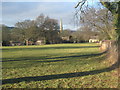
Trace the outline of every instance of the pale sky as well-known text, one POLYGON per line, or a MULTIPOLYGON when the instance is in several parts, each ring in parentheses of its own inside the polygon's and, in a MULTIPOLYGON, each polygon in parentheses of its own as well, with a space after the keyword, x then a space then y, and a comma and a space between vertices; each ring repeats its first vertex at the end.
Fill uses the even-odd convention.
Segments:
MULTIPOLYGON (((8 26, 13 26, 19 21, 23 21, 27 19, 28 21, 28 19, 32 20, 34 19, 42 13, 45 15, 58 20, 62 19, 64 27, 64 29, 68 29, 67 28, 74 30, 77 28, 74 24, 74 20, 75 8, 74 8, 78 1, 79 0, 72 0, 71 1, 74 1, 75 2, 70 2, 70 1, 70 0, 41 0, 39 1, 40 0, 35 1, 37 0, 26 0, 26 3, 25 1, 24 3, 25 0, 16 0, 18 2, 14 2, 16 1, 14 0, 5 0, 1 2, 3 3, 1 4, 0 5, 1 7, 2 5, 2 11, 0 7, 0 9, 2 12, 2 17, 0 17, 0 23, 1 21, 3 25, 4 24, 8 26)), ((95 2, 90 2, 90 3, 94 5, 95 2)))

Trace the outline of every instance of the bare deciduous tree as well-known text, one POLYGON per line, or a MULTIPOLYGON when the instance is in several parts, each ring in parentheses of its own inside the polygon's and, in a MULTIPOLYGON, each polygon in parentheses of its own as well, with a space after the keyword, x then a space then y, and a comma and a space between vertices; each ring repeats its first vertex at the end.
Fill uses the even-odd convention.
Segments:
POLYGON ((104 34, 104 36, 108 39, 110 39, 115 40, 116 38, 116 33, 114 29, 113 21, 113 17, 111 13, 106 9, 96 9, 92 7, 91 8, 89 7, 90 8, 86 7, 88 8, 84 9, 84 13, 81 13, 81 24, 85 26, 90 26, 88 27, 92 30, 98 31, 104 34), (93 28, 90 28, 91 27, 93 28))

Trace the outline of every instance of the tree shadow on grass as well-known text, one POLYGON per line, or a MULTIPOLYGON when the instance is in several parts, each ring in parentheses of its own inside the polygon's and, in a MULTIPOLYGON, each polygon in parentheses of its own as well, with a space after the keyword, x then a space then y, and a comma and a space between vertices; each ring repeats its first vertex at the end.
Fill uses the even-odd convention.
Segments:
MULTIPOLYGON (((86 58, 90 57, 99 56, 105 53, 106 53, 106 51, 104 52, 95 54, 91 54, 79 55, 63 56, 61 57, 26 57, 20 58, 22 57, 18 58, 14 58, 16 59, 10 58, 3 58, 3 61, 0 61, 0 62, 4 62, 17 61, 24 61, 35 60, 33 61, 38 60, 42 60, 51 59, 55 59, 68 58, 72 58, 77 57, 86 58), (9 60, 8 61, 8 59, 9 59, 9 60)), ((47 61, 38 61, 41 62, 52 62, 63 61, 65 60, 51 60, 47 61)))
POLYGON ((32 47, 34 48, 30 47, 32 48, 26 47, 28 48, 3 48, 2 51, 6 51, 11 50, 9 51, 14 51, 21 50, 19 51, 24 50, 31 50, 29 51, 34 50, 42 50, 55 49, 72 49, 85 48, 98 48, 100 46, 60 46, 58 47, 32 47))
MULTIPOLYGON (((28 68, 28 67, 31 67, 31 64, 32 64, 32 67, 34 65, 36 66, 36 63, 37 65, 44 65, 45 62, 47 66, 47 64, 54 63, 55 62, 55 65, 59 65, 59 61, 61 64, 62 62, 66 62, 66 64, 67 64, 71 62, 71 63, 75 63, 78 62, 82 64, 93 63, 97 61, 98 62, 98 59, 99 59, 99 62, 103 61, 104 60, 106 59, 106 55, 99 57, 94 58, 94 57, 90 57, 92 59, 88 61, 85 61, 86 58, 89 58, 89 57, 85 57, 83 58, 83 57, 78 57, 78 58, 64 58, 59 60, 53 60, 52 58, 51 60, 43 60, 42 62, 41 60, 32 60, 32 61, 28 61, 28 62, 32 62, 26 65, 23 64, 17 65, 14 66, 14 64, 16 64, 16 62, 11 63, 13 64, 13 65, 10 65, 10 66, 3 65, 2 69, 11 69, 12 68, 13 69, 13 68, 28 68), (67 61, 67 62, 66 61, 67 61)), ((19 63, 18 61, 17 63, 19 63)))
MULTIPOLYGON (((93 54, 78 55, 65 56, 59 57, 42 57, 44 56, 40 57, 24 57, 20 58, 22 57, 13 59, 12 58, 8 58, 2 59, 4 60, 0 62, 3 62, 4 65, 3 65, 2 69, 19 68, 25 68, 31 66, 31 64, 34 65, 32 64, 36 65, 36 63, 39 63, 41 65, 43 63, 49 63, 47 64, 57 62, 69 61, 72 61, 74 63, 75 62, 79 62, 79 61, 90 57, 91 58, 98 57, 99 59, 99 61, 99 62, 104 60, 106 58, 106 54, 103 53, 106 53, 106 50, 105 52, 93 54), (26 63, 28 62, 28 64, 23 64, 20 62, 23 61, 26 63), (12 62, 9 66, 8 63, 10 62, 12 62), (105 56, 100 57, 98 56, 100 56, 103 55, 105 56), (17 62, 17 66, 16 64, 17 62), (6 65, 7 63, 7 67, 6 65)), ((96 59, 91 61, 94 61, 90 63, 92 63, 96 60, 98 60, 97 58, 95 58, 96 59)))
POLYGON ((28 77, 13 78, 11 79, 4 79, 2 80, 2 84, 10 84, 17 83, 25 81, 25 82, 36 81, 50 80, 55 79, 67 78, 80 77, 89 75, 93 75, 105 72, 108 72, 113 70, 117 68, 119 68, 118 63, 117 61, 116 63, 111 66, 107 68, 97 70, 89 71, 82 72, 68 73, 61 74, 49 75, 42 76, 28 77))

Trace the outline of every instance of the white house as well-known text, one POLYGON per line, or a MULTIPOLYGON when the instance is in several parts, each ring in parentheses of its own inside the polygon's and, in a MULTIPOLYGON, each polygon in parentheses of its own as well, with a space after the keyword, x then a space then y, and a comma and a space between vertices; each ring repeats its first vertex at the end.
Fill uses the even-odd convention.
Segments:
POLYGON ((89 39, 89 43, 98 43, 99 41, 99 39, 89 39))

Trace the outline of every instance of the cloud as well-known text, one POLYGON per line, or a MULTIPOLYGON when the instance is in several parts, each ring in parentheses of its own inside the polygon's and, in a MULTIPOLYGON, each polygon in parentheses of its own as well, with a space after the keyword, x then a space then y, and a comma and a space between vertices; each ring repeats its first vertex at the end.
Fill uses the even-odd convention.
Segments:
MULTIPOLYGON (((80 1, 83 1, 81 0, 0 0, 3 2, 76 2, 76 3, 80 1)), ((100 0, 88 0, 88 2, 92 3, 93 2, 100 2, 100 0)), ((118 1, 117 2, 120 0, 104 0, 103 1, 113 2, 116 1, 114 2, 118 1)))
MULTIPOLYGON (((63 21, 64 26, 65 25, 68 25, 68 27, 73 18, 74 12, 74 7, 75 3, 67 2, 41 2, 37 3, 39 2, 3 2, 2 7, 3 23, 8 25, 13 26, 16 22, 25 20, 26 19, 34 19, 42 13, 49 16, 49 17, 54 18, 60 20, 61 17, 63 21)), ((72 24, 71 25, 72 27, 72 24)))
POLYGON ((3 2, 77 2, 79 0, 3 0, 3 2))
POLYGON ((2 3, 0 3, 0 12, 1 10, 0 15, 0 24, 2 24, 2 3))
MULTIPOLYGON (((32 20, 34 19, 42 13, 52 18, 54 18, 58 20, 62 19, 64 25, 64 29, 65 28, 75 29, 74 24, 74 20, 75 8, 74 8, 76 4, 79 0, 36 0, 38 1, 34 0, 3 0, 2 3, 2 5, 0 4, 2 7, 2 16, 4 17, 0 18, 0 21, 2 21, 2 23, 7 25, 10 26, 14 26, 15 23, 19 21, 22 21, 28 19, 32 19, 32 20)), ((96 1, 98 2, 100 0, 88 0, 90 5, 95 7, 97 6, 93 3, 96 1)))

